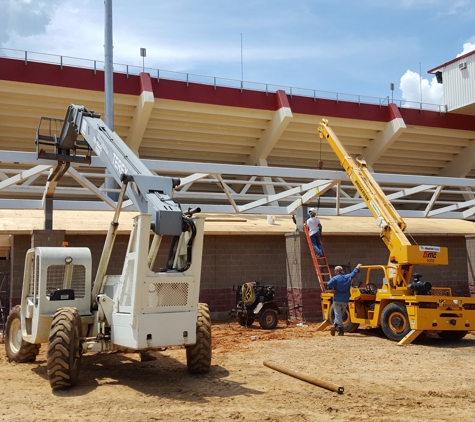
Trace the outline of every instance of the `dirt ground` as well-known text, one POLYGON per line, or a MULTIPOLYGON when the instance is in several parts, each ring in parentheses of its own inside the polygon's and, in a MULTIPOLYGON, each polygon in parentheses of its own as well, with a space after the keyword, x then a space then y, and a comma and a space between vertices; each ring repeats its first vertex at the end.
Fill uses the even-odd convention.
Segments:
POLYGON ((154 353, 156 360, 141 362, 139 355, 119 353, 84 355, 78 385, 67 391, 52 392, 47 379, 45 349, 44 345, 35 363, 17 364, 7 362, 3 345, 0 353, 0 421, 125 421, 129 422, 150 421, 182 422, 187 421, 291 421, 295 422, 312 421, 473 421, 475 412, 475 335, 470 333, 461 341, 449 343, 435 336, 423 335, 410 345, 400 346, 388 340, 375 329, 362 329, 342 337, 331 337, 329 331, 315 332, 319 323, 306 323, 302 326, 280 320, 277 329, 269 331, 256 327, 247 328, 239 326, 236 322, 212 324, 213 358, 211 371, 205 375, 191 375, 187 372, 185 350, 180 347, 154 353), (264 365, 263 361, 282 366, 299 373, 344 388, 344 393, 340 394, 281 373, 264 365))

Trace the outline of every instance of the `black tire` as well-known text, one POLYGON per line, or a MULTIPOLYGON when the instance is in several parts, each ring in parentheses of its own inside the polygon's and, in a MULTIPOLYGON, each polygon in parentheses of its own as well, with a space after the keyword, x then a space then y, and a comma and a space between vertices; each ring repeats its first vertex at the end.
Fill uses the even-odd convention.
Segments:
POLYGON ((247 313, 248 312, 237 311, 236 316, 239 325, 249 327, 254 323, 254 316, 247 313))
MULTIPOLYGON (((359 323, 352 323, 351 321, 350 314, 349 310, 347 305, 347 307, 344 314, 342 319, 343 327, 345 332, 350 333, 356 332, 360 325, 359 323)), ((330 319, 331 325, 333 325, 335 320, 334 304, 332 303, 330 311, 330 319)))
POLYGON ((81 318, 76 308, 65 307, 58 309, 54 315, 50 330, 48 345, 47 360, 47 372, 51 387, 54 390, 64 389, 74 386, 77 382, 79 373, 82 351, 80 342, 82 335, 82 327, 81 318))
POLYGON ((438 333, 438 336, 445 340, 452 341, 456 341, 460 340, 466 336, 468 332, 469 331, 442 331, 438 333))
POLYGON ((16 305, 11 310, 7 318, 5 329, 5 346, 7 358, 10 362, 24 363, 29 362, 34 362, 39 352, 41 345, 29 343, 23 340, 22 336, 21 321, 21 309, 20 305, 16 305))
POLYGON ((381 328, 388 339, 395 341, 401 341, 411 330, 405 304, 398 302, 394 302, 389 304, 383 309, 381 317, 381 328))
POLYGON ((263 310, 261 314, 259 319, 259 323, 262 329, 266 329, 268 330, 275 329, 278 323, 278 313, 277 311, 273 309, 268 308, 264 310, 263 310))
POLYGON ((196 343, 190 346, 186 346, 186 353, 187 367, 189 372, 194 374, 201 373, 205 373, 209 372, 211 366, 212 350, 211 325, 211 319, 208 305, 203 303, 199 303, 196 327, 196 343))

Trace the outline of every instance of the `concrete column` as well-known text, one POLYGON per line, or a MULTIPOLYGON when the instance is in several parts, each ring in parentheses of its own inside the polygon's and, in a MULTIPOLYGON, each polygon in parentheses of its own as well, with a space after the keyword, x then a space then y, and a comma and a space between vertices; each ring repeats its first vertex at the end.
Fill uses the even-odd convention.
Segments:
POLYGON ((468 278, 469 292, 471 297, 475 297, 475 235, 466 236, 467 261, 467 272, 468 278))
POLYGON ((321 309, 320 294, 321 292, 317 277, 316 271, 313 263, 304 232, 296 232, 286 234, 287 271, 287 299, 290 308, 301 304, 301 307, 289 313, 292 318, 303 318, 307 320, 317 320, 322 318, 321 309))

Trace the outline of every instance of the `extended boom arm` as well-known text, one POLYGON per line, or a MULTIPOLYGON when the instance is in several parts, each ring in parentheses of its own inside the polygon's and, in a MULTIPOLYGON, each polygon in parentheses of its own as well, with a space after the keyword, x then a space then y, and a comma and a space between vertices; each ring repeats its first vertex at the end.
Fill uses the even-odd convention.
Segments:
POLYGON ((448 255, 447 248, 431 246, 412 245, 404 233, 406 225, 368 170, 365 160, 354 160, 344 147, 328 124, 327 119, 322 119, 318 127, 319 136, 326 139, 340 160, 351 181, 375 218, 381 231, 380 235, 390 252, 389 264, 395 267, 392 282, 395 286, 407 285, 411 282, 412 266, 416 264, 423 265, 448 265, 448 255))
MULTIPOLYGON (((38 156, 42 158, 56 159, 65 162, 90 162, 90 157, 78 156, 77 151, 85 149, 84 144, 88 145, 87 154, 90 155, 91 148, 97 154, 104 163, 110 173, 120 185, 127 179, 127 194, 141 213, 152 214, 151 225, 155 233, 159 235, 179 235, 182 231, 182 212, 179 205, 172 200, 173 189, 180 183, 179 179, 159 176, 152 173, 116 133, 111 131, 100 118, 100 116, 82 106, 70 105, 67 111, 59 139, 54 139, 55 154, 47 154, 43 151, 39 151, 38 156), (77 138, 80 134, 84 137, 84 141, 77 138)), ((45 137, 37 135, 37 144, 45 144, 45 137)))
POLYGON ((333 131, 328 125, 328 121, 323 118, 318 127, 320 137, 326 139, 339 158, 341 164, 347 173, 351 181, 375 218, 381 230, 381 235, 382 239, 390 251, 396 247, 403 245, 410 245, 409 241, 403 232, 406 227, 405 223, 392 205, 370 173, 367 168, 366 161, 358 159, 354 160, 341 143, 333 131))

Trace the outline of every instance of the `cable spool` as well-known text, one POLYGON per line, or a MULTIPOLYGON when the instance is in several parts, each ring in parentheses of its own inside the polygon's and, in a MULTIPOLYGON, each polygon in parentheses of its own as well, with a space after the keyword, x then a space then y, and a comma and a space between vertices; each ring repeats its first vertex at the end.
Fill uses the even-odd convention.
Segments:
POLYGON ((241 290, 242 300, 245 306, 249 306, 253 304, 254 303, 256 298, 255 295, 254 287, 252 283, 245 283, 244 285, 243 283, 241 290))

